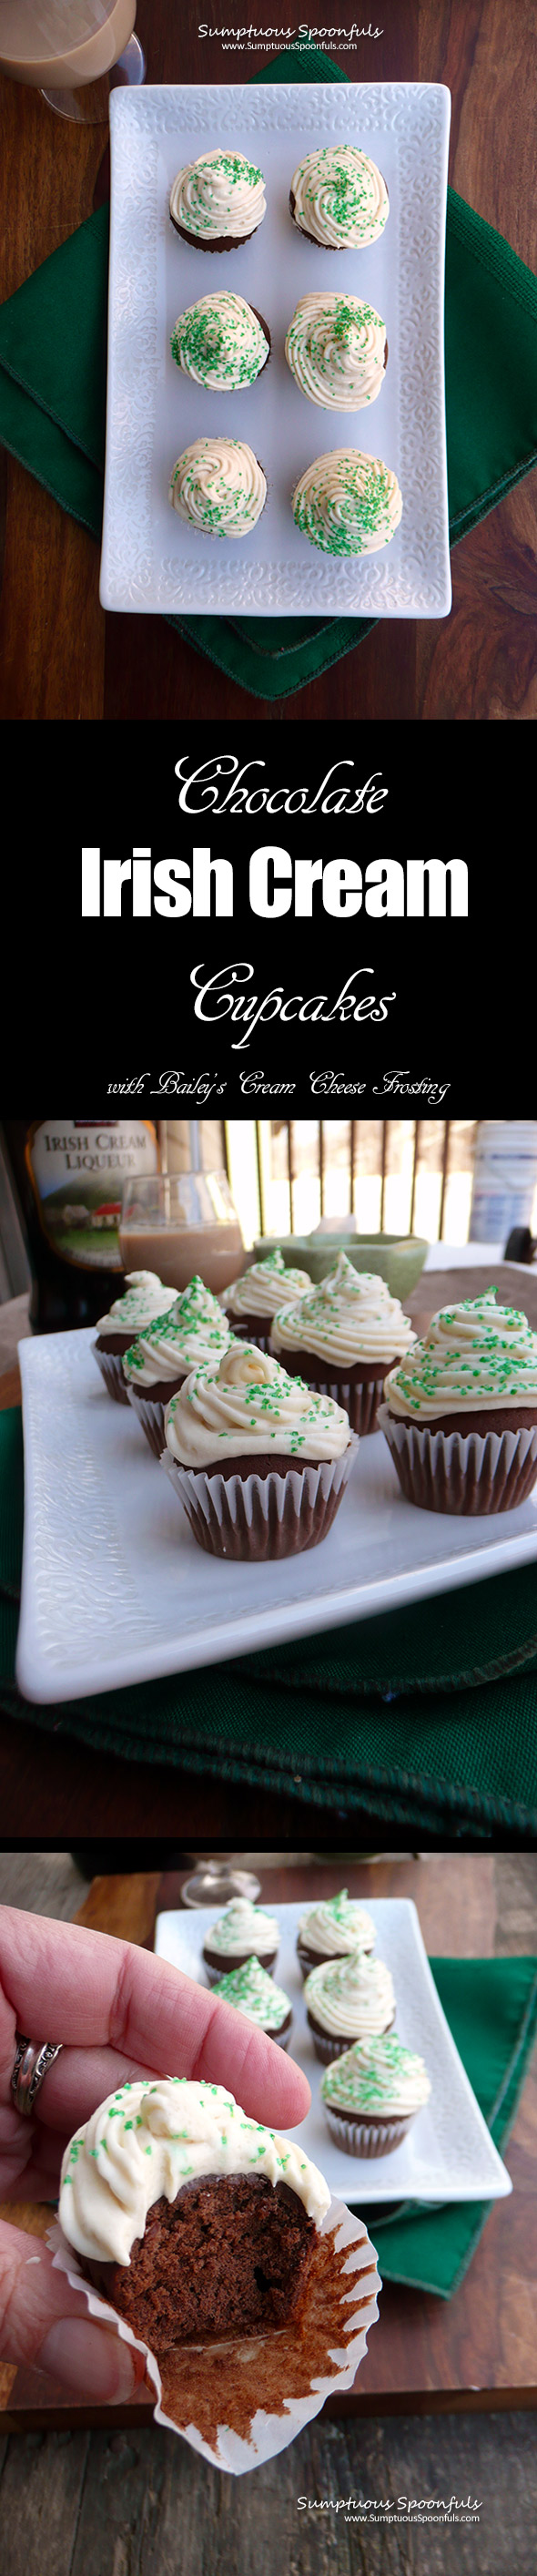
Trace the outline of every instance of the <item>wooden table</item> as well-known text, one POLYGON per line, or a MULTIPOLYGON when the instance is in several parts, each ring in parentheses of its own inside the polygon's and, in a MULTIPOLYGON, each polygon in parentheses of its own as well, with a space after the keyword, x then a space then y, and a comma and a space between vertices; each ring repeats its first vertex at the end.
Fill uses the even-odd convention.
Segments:
MULTIPOLYGON (((315 719, 528 719, 536 712, 534 564, 537 540, 537 477, 525 481, 454 551, 452 614, 443 623, 383 622, 347 658, 282 704, 263 707, 155 617, 104 616, 98 602, 98 547, 14 460, 3 457, 3 590, 0 627, 2 712, 16 721, 46 719, 237 719, 293 721, 296 714, 315 719)), ((354 80, 405 79, 446 82, 453 101, 449 177, 458 192, 503 235, 531 268, 537 267, 537 207, 533 176, 535 86, 532 0, 506 10, 502 0, 452 0, 448 10, 433 0, 398 0, 378 41, 361 44, 350 54, 331 42, 328 50, 354 80)), ((4 172, 2 301, 89 215, 109 189, 103 133, 60 122, 37 94, 0 80, 0 159, 4 172)), ((137 25, 146 49, 150 82, 247 79, 256 66, 253 54, 230 54, 218 40, 199 40, 197 0, 170 9, 169 0, 138 0, 137 25)), ((255 24, 267 28, 275 22, 270 0, 257 0, 255 24)))
MULTIPOLYGON (((329 2401, 323 2413, 343 2419, 395 2413, 498 2409, 537 2405, 537 2346, 534 2327, 537 2296, 537 2073, 529 2072, 506 2157, 514 2186, 513 2197, 495 2203, 465 2280, 450 2302, 387 2282, 383 2288, 380 2318, 353 2391, 329 2401)), ((537 1948, 537 1878, 532 1861, 450 1853, 431 1857, 358 1865, 345 1858, 345 1880, 350 1892, 365 1902, 383 1896, 411 1896, 416 1901, 426 1948, 434 1955, 481 1957, 521 1950, 519 1922, 524 1909, 530 1942, 537 1948)), ((150 1946, 155 1913, 179 1903, 181 1878, 149 1876, 95 1880, 76 1920, 150 1946)), ((33 2370, 0 2371, 0 2429, 110 2423, 109 2410, 74 2407, 68 2395, 33 2370)), ((263 1905, 335 1893, 341 1882, 341 1867, 313 1864, 261 1870, 263 1905)), ((142 2389, 129 2408, 114 2410, 117 2424, 151 2423, 151 2403, 142 2389)), ((34 2206, 11 2212, 17 2223, 44 2235, 51 2214, 34 2206)))

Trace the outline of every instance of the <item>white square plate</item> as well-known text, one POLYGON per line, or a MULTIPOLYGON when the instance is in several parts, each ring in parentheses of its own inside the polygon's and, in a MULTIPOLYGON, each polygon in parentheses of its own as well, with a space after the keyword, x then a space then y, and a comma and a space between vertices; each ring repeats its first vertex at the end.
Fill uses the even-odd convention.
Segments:
POLYGON ((362 1440, 336 1521, 326 1540, 309 1553, 275 1564, 231 1564, 207 1556, 194 1539, 181 1504, 131 1411, 110 1401, 91 1350, 90 1329, 28 1339, 20 1343, 25 1457, 25 1513, 21 1614, 17 1655, 18 1686, 28 1698, 43 1702, 61 1701, 230 1658, 377 1613, 510 1569, 537 1555, 537 1485, 523 1506, 498 1518, 467 1520, 420 1511, 404 1500, 383 1434, 362 1440))
POLYGON ((113 91, 110 99, 112 166, 106 474, 100 597, 104 608, 133 612, 400 617, 444 617, 451 605, 444 391, 444 265, 450 94, 435 83, 307 85, 164 87, 113 91), (309 403, 294 383, 284 356, 285 333, 299 295, 318 285, 365 294, 386 321, 389 355, 385 380, 372 412, 326 413, 309 403), (294 525, 289 499, 298 476, 317 455, 345 444, 363 448, 396 469, 403 495, 403 519, 391 543, 375 555, 342 562, 319 554, 294 525), (290 222, 289 186, 299 159, 314 143, 356 140, 378 162, 388 186, 391 212, 379 242, 360 251, 314 251, 290 222), (198 435, 214 435, 223 429, 252 445, 268 476, 266 507, 248 542, 205 539, 173 515, 167 498, 171 470, 180 453, 198 435), (267 181, 267 214, 252 241, 223 255, 205 253, 180 240, 170 223, 169 186, 180 166, 227 139, 262 166, 267 181), (254 304, 271 326, 272 353, 269 367, 252 388, 224 396, 207 393, 183 376, 170 356, 170 334, 179 312, 222 283, 254 304))
MULTIPOLYGON (((303 1983, 296 1956, 296 1937, 304 1903, 269 1906, 281 1927, 281 1943, 274 1973, 277 1982, 289 1996, 294 2011, 290 2051, 306 2073, 312 2089, 312 2105, 305 2121, 290 2136, 300 2137, 306 2151, 325 2176, 333 2196, 364 2206, 406 2198, 438 2203, 508 2196, 512 2181, 494 2145, 470 2085, 441 2006, 423 1943, 417 1911, 412 1899, 367 1901, 377 1932, 377 1953, 391 1969, 396 1996, 396 2030, 403 2043, 424 2058, 432 2087, 430 2102, 419 2114, 400 2146, 376 2162, 346 2155, 333 2143, 322 2109, 320 2088, 324 2070, 317 2059, 307 2022, 303 1983)), ((201 1948, 220 1908, 163 1913, 156 1919, 155 1952, 206 1987, 201 1948)))

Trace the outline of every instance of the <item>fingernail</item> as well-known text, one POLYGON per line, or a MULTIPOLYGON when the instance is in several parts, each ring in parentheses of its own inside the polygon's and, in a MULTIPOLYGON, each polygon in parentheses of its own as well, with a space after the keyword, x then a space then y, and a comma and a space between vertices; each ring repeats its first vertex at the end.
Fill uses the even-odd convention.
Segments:
POLYGON ((114 2332, 83 2318, 71 2318, 56 2321, 47 2335, 38 2355, 38 2366, 71 2389, 73 2393, 98 2402, 124 2402, 131 2398, 140 2375, 137 2364, 139 2357, 114 2332))

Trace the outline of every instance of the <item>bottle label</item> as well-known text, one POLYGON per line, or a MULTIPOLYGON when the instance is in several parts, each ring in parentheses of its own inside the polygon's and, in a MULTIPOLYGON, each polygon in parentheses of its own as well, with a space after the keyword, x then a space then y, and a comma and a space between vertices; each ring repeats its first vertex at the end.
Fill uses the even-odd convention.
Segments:
POLYGON ((54 1253, 65 1262, 83 1269, 121 1269, 118 1234, 124 1183, 133 1176, 156 1173, 160 1165, 155 1124, 145 1120, 110 1121, 48 1120, 30 1126, 26 1147, 26 1162, 36 1201, 42 1230, 54 1253))

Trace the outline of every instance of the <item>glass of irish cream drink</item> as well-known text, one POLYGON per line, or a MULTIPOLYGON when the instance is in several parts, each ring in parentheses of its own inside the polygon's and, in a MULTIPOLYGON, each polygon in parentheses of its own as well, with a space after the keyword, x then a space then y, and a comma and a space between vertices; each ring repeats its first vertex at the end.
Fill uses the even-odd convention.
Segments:
POLYGON ((52 108, 73 121, 92 124, 107 123, 110 86, 118 84, 137 84, 144 80, 145 64, 142 48, 134 33, 137 0, 0 0, 0 69, 15 80, 40 89, 52 108))

